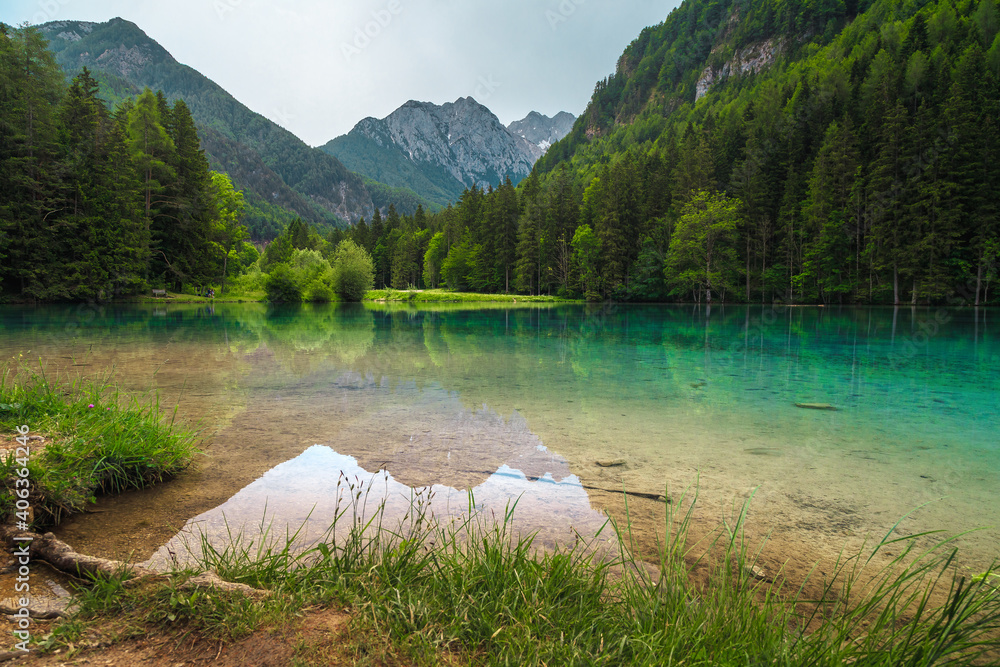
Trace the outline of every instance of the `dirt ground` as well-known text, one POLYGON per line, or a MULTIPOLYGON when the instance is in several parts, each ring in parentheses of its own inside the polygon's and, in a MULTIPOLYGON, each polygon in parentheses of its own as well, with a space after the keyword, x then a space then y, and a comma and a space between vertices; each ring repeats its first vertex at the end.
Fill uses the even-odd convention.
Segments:
MULTIPOLYGON (((88 647, 65 649, 49 654, 32 653, 10 659, 8 665, 95 665, 115 667, 135 667, 139 665, 161 665, 176 667, 210 664, 222 667, 281 667, 294 664, 309 665, 353 665, 363 662, 374 665, 406 663, 385 661, 376 655, 366 656, 367 643, 352 635, 347 614, 337 610, 313 610, 282 628, 262 629, 239 641, 227 643, 216 640, 200 639, 181 633, 168 633, 156 631, 109 645, 107 641, 117 629, 110 627, 99 627, 89 631, 88 647)), ((46 632, 46 622, 35 626, 35 632, 46 632)), ((11 658, 9 653, 0 657, 11 658)))

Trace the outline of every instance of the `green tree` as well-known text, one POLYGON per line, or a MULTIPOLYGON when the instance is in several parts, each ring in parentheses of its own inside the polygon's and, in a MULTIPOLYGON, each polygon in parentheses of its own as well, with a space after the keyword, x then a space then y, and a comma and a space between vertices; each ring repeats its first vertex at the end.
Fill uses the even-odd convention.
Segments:
POLYGON ((518 233, 517 260, 515 271, 515 286, 518 291, 533 294, 542 294, 546 282, 546 267, 548 254, 547 241, 540 219, 545 213, 544 208, 536 203, 529 203, 519 221, 518 233))
POLYGON ((249 236, 247 228, 240 223, 245 207, 243 192, 235 190, 229 176, 212 171, 212 182, 215 193, 217 216, 215 228, 215 242, 220 246, 223 255, 220 294, 224 294, 226 279, 228 273, 230 256, 235 254, 249 236))
POLYGON ((741 201, 701 190, 693 195, 678 221, 672 238, 666 260, 666 278, 674 287, 672 294, 698 293, 703 290, 707 304, 711 304, 713 291, 725 290, 729 284, 729 278, 737 269, 737 257, 734 246, 736 233, 742 221, 740 217, 741 201))
POLYGON ((494 210, 495 219, 492 229, 497 241, 495 260, 498 269, 495 273, 503 275, 503 289, 505 293, 509 293, 512 286, 513 270, 516 262, 519 209, 517 193, 509 177, 505 182, 496 192, 497 201, 494 210))
POLYGON ((905 251, 909 241, 908 232, 903 226, 904 175, 904 161, 907 115, 901 103, 897 101, 885 116, 875 150, 875 159, 871 165, 868 186, 868 205, 866 214, 870 231, 867 244, 867 252, 875 270, 891 270, 893 302, 897 306, 900 302, 900 271, 905 261, 905 251))
MULTIPOLYGON (((795 279, 801 294, 804 289, 816 290, 820 299, 826 304, 835 298, 841 302, 851 291, 854 284, 850 271, 854 256, 847 226, 851 219, 848 213, 848 206, 853 192, 859 165, 857 142, 849 119, 842 124, 832 123, 827 130, 823 144, 816 159, 809 183, 809 193, 803 209, 808 239, 803 270, 795 279)), ((859 236, 857 229, 851 236, 859 236)))
POLYGON ((441 276, 450 289, 457 290, 467 289, 473 286, 473 282, 480 256, 481 246, 474 244, 470 234, 460 243, 453 246, 442 264, 441 276))
POLYGON ((268 276, 265 283, 265 289, 268 301, 276 304, 297 303, 302 302, 302 289, 290 267, 286 264, 280 264, 268 276))
POLYGON ((169 163, 172 159, 174 150, 173 142, 163 125, 156 96, 148 87, 139 97, 129 112, 128 121, 128 132, 132 161, 135 165, 139 174, 143 189, 143 198, 147 232, 151 230, 151 222, 154 215, 155 196, 162 192, 164 184, 176 177, 169 163))
POLYGON ((373 288, 374 278, 374 269, 373 260, 366 250, 348 239, 341 242, 337 247, 333 255, 334 289, 342 298, 348 301, 361 301, 364 297, 365 293, 373 288))
POLYGON ((288 236, 292 249, 315 249, 311 240, 308 225, 300 218, 296 218, 289 226, 288 231, 288 236))
POLYGON ((65 154, 67 158, 63 180, 67 206, 61 219, 60 231, 50 242, 61 260, 50 267, 49 279, 53 282, 47 298, 88 299, 103 299, 133 294, 143 287, 148 258, 149 237, 145 232, 140 205, 139 185, 129 161, 127 143, 123 128, 108 112, 97 95, 98 85, 85 68, 74 80, 62 102, 60 116, 65 154))
POLYGON ((418 286, 421 274, 420 251, 420 243, 417 234, 412 228, 401 230, 400 236, 394 246, 392 258, 392 287, 396 289, 405 289, 411 286, 418 286))
POLYGON ((44 38, 36 28, 26 26, 0 38, 0 136, 0 232, 7 242, 3 251, 6 260, 0 274, 21 293, 36 298, 46 298, 46 271, 59 259, 53 255, 52 237, 58 234, 58 215, 63 206, 59 193, 59 177, 58 130, 55 108, 63 93, 63 77, 44 38))
POLYGON ((579 268, 582 291, 588 300, 595 300, 600 298, 600 290, 598 270, 598 262, 601 250, 601 241, 594 233, 589 225, 585 224, 577 228, 572 241, 573 257, 576 264, 579 268))
POLYGON ((160 115, 173 146, 168 162, 173 178, 163 183, 163 188, 158 198, 156 215, 152 219, 152 240, 154 252, 152 259, 152 272, 157 273, 161 269, 158 265, 161 256, 177 283, 185 281, 200 283, 210 281, 220 274, 219 257, 213 246, 213 238, 217 212, 212 178, 208 162, 201 148, 196 126, 187 106, 183 100, 177 100, 171 109, 163 93, 157 93, 156 100, 160 115))
POLYGON ((423 279, 426 287, 435 289, 439 286, 441 278, 441 267, 448 253, 443 232, 437 232, 431 239, 424 257, 423 279))
POLYGON ((985 48, 991 45, 1000 28, 1000 17, 995 0, 980 0, 975 15, 976 26, 979 32, 982 47, 985 48))

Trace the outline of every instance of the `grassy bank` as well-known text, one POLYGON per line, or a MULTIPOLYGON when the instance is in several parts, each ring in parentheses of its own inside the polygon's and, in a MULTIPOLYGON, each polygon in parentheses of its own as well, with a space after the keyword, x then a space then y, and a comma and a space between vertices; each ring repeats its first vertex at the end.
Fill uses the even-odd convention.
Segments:
POLYGON ((258 650, 270 639, 288 649, 284 664, 661 665, 932 665, 995 664, 1000 618, 1000 595, 989 572, 974 580, 952 579, 955 552, 948 540, 919 551, 914 538, 885 538, 868 553, 842 558, 814 601, 777 578, 767 583, 754 575, 754 556, 745 549, 741 529, 745 512, 718 530, 712 543, 686 543, 693 504, 679 499, 666 513, 667 540, 657 553, 659 568, 647 567, 627 551, 628 531, 609 526, 589 543, 620 545, 605 553, 583 542, 557 553, 535 550, 531 537, 512 532, 509 514, 497 520, 480 516, 443 526, 429 522, 417 504, 408 519, 390 527, 381 516, 365 519, 346 511, 338 519, 350 529, 298 555, 287 546, 295 537, 264 544, 238 541, 222 548, 204 545, 199 567, 216 571, 226 579, 274 591, 264 602, 204 591, 186 592, 180 585, 192 572, 177 572, 168 584, 128 588, 119 581, 102 581, 82 594, 78 616, 56 627, 43 644, 52 647, 107 640, 95 627, 111 627, 115 637, 140 637, 154 631, 207 643, 216 657, 243 637, 258 650), (309 632, 310 620, 330 612, 343 615, 341 623, 321 636, 309 632), (872 565, 889 546, 902 552, 882 567, 872 565), (710 571, 697 586, 691 575, 694 567, 710 571))
POLYGON ((385 289, 368 291, 365 295, 364 301, 409 302, 419 303, 428 302, 484 302, 507 303, 532 303, 541 302, 548 303, 557 302, 578 303, 583 301, 578 301, 543 295, 539 296, 533 296, 502 294, 488 294, 461 292, 456 292, 442 289, 424 290, 403 290, 385 289))
POLYGON ((0 510, 8 516, 14 508, 21 470, 27 469, 30 488, 31 523, 38 528, 57 524, 66 514, 81 511, 97 494, 115 493, 156 483, 179 472, 189 463, 194 453, 195 434, 176 426, 160 410, 155 397, 140 398, 123 396, 110 381, 58 383, 48 380, 43 373, 5 367, 0 374, 0 432, 3 448, 0 464, 0 510), (20 441, 14 437, 22 425, 30 429, 20 441))
MULTIPOLYGON (((511 294, 489 294, 451 291, 443 289, 411 290, 379 289, 366 292, 363 300, 367 302, 439 303, 583 303, 582 300, 565 299, 546 295, 534 296, 511 294)), ((232 290, 223 295, 210 298, 195 295, 170 293, 165 297, 140 296, 134 301, 144 303, 228 303, 259 302, 266 301, 266 294, 262 291, 242 291, 232 290)))
POLYGON ((218 293, 215 297, 169 292, 164 296, 141 295, 124 301, 135 303, 203 303, 208 304, 225 303, 266 302, 266 293, 262 290, 241 290, 231 289, 222 294, 218 293))

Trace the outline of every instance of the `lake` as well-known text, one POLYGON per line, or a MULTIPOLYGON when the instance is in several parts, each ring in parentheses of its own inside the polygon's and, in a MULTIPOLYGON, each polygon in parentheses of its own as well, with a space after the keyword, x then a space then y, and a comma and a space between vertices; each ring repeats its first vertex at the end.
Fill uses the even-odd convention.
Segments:
POLYGON ((184 305, 167 303, 140 306, 0 307, 0 355, 42 360, 50 374, 66 378, 112 375, 128 391, 154 390, 180 420, 203 429, 205 454, 188 474, 156 488, 100 500, 99 512, 70 519, 56 532, 81 552, 167 564, 199 530, 221 540, 235 526, 308 526, 304 533, 317 539, 349 485, 359 485, 400 513, 416 497, 440 517, 461 515, 473 501, 484 514, 500 516, 516 501, 515 524, 549 546, 590 538, 608 517, 631 519, 641 547, 648 550, 664 529, 665 495, 676 503, 685 489, 699 494, 696 518, 702 534, 732 514, 752 495, 746 533, 755 545, 768 540, 761 560, 770 568, 794 561, 804 567, 879 539, 897 523, 901 536, 942 528, 952 533, 985 527, 960 539, 964 562, 975 568, 997 557, 1000 533, 1000 324, 993 310, 692 306, 445 304, 423 307, 371 304, 273 309, 261 304, 184 305))

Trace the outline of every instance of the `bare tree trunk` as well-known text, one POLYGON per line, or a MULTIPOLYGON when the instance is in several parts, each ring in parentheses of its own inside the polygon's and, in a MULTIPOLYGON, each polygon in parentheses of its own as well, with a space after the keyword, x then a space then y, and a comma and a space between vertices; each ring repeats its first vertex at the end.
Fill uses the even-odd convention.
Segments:
POLYGON ((751 286, 750 269, 750 235, 748 232, 746 243, 746 300, 748 304, 750 301, 750 290, 751 286))
POLYGON ((894 263, 893 270, 893 285, 894 301, 894 305, 898 306, 900 305, 899 290, 899 279, 898 268, 894 263))
POLYGON ((766 267, 767 253, 767 236, 765 232, 762 242, 762 256, 761 275, 762 281, 761 285, 762 301, 761 300, 762 305, 766 303, 767 293, 766 267))
POLYGON ((710 307, 711 303, 711 281, 710 264, 710 260, 706 265, 706 302, 710 307))
POLYGON ((228 256, 229 252, 227 251, 224 258, 224 263, 220 291, 220 296, 225 295, 225 285, 226 281, 227 271, 228 256))
POLYGON ((977 271, 976 290, 975 306, 981 306, 980 298, 980 294, 982 282, 982 274, 983 264, 981 259, 978 265, 977 271))

